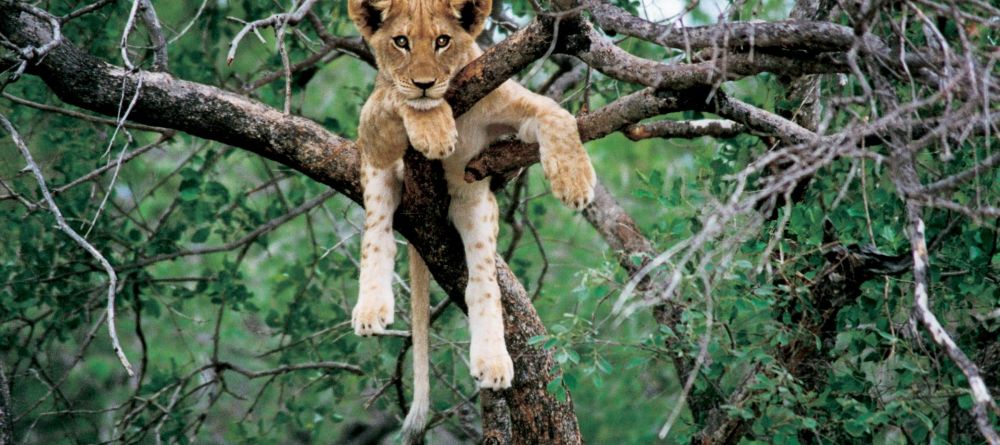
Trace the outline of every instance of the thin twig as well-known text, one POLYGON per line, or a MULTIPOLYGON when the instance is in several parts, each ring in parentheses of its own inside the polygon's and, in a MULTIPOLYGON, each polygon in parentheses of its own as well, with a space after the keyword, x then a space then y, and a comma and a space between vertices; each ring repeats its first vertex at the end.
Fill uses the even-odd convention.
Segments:
POLYGON ((304 18, 306 14, 313 6, 317 0, 305 0, 298 9, 291 13, 287 13, 275 14, 267 18, 247 23, 235 36, 231 43, 227 56, 227 64, 232 64, 239 44, 248 32, 259 33, 258 29, 264 27, 278 27, 297 24, 304 18))
POLYGON ((12 124, 4 115, 0 113, 0 122, 10 135, 26 161, 35 178, 48 206, 49 211, 54 215, 58 227, 99 262, 107 274, 109 281, 107 295, 107 317, 109 333, 114 350, 124 368, 130 377, 134 376, 133 368, 124 353, 117 335, 115 325, 115 295, 118 282, 115 270, 101 253, 68 225, 50 193, 40 169, 33 159, 27 147, 12 124))
POLYGON ((10 100, 15 103, 46 111, 58 113, 84 120, 97 123, 116 126, 120 125, 125 128, 164 134, 168 134, 175 133, 175 131, 167 128, 145 125, 118 119, 110 119, 79 112, 72 110, 39 103, 18 97, 4 92, 3 97, 10 100))
POLYGON ((280 216, 273 219, 263 224, 239 239, 219 246, 202 247, 183 251, 162 254, 138 260, 134 263, 122 266, 122 270, 145 267, 151 264, 187 256, 203 255, 233 250, 253 241, 262 235, 275 229, 290 220, 320 205, 328 199, 336 194, 335 190, 330 189, 325 191, 316 197, 307 201, 301 205, 280 216))
POLYGON ((128 52, 128 39, 131 32, 135 26, 135 20, 140 4, 143 0, 133 0, 133 4, 127 19, 119 45, 120 53, 124 64, 128 71, 134 71, 135 67, 130 59, 128 52))
POLYGON ((118 0, 100 0, 98 1, 78 9, 59 18, 60 23, 64 24, 74 19, 89 13, 113 3, 118 0))

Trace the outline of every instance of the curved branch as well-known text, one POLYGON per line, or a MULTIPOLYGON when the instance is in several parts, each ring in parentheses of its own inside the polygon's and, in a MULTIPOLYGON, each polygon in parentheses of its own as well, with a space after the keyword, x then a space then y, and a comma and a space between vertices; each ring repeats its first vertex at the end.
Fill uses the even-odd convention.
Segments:
POLYGON ((585 3, 593 13, 593 17, 602 29, 635 37, 666 47, 685 50, 709 48, 726 48, 733 49, 766 48, 817 52, 846 51, 852 47, 856 38, 854 30, 845 26, 823 21, 802 21, 792 20, 777 22, 735 22, 701 26, 679 27, 657 24, 633 15, 602 0, 590 0, 585 3))
POLYGON ((721 81, 732 80, 765 72, 779 72, 787 75, 798 76, 806 74, 835 73, 847 71, 846 57, 841 53, 830 53, 814 54, 802 52, 772 52, 758 51, 752 54, 723 53, 704 61, 689 64, 681 63, 666 64, 638 57, 620 48, 589 25, 584 30, 590 45, 575 54, 589 65, 609 76, 624 81, 661 89, 684 89, 702 85, 712 85, 721 81))

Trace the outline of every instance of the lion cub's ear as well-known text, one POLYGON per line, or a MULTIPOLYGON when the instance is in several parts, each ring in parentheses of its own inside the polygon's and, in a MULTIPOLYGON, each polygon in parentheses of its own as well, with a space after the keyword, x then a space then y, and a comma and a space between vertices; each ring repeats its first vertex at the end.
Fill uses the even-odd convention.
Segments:
POLYGON ((492 0, 451 0, 451 4, 453 11, 461 26, 474 38, 480 34, 483 28, 486 18, 490 14, 492 6, 492 0))
POLYGON ((368 40, 379 28, 385 19, 392 2, 392 0, 348 0, 349 16, 361 33, 364 39, 368 40))

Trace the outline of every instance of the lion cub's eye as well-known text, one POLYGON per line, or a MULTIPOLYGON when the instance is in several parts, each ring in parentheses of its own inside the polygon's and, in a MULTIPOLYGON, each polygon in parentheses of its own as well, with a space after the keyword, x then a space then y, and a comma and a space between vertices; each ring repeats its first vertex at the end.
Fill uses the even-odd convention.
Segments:
POLYGON ((404 49, 408 49, 408 38, 405 36, 400 35, 402 36, 397 36, 393 38, 393 43, 398 47, 404 49))
POLYGON ((450 42, 450 36, 446 35, 442 35, 437 37, 435 41, 436 49, 441 49, 447 47, 450 42))

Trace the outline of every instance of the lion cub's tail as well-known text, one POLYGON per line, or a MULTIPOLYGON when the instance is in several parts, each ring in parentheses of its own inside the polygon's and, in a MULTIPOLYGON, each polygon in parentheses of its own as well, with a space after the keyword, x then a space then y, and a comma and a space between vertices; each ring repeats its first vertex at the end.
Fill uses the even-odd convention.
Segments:
POLYGON ((408 249, 411 286, 411 336, 413 351, 413 366, 414 388, 413 400, 402 429, 404 444, 418 443, 423 436, 428 419, 429 406, 429 272, 424 261, 411 243, 408 249))

